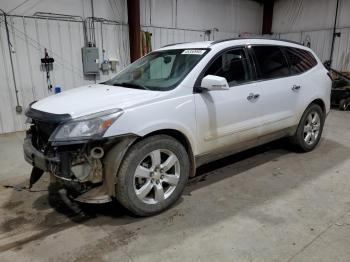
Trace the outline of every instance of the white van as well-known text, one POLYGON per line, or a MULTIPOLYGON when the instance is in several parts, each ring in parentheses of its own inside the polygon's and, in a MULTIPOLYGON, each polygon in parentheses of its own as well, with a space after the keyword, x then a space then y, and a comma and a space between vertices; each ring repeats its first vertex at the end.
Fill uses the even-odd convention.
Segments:
POLYGON ((131 64, 112 79, 103 83, 85 86, 51 96, 30 105, 26 113, 30 125, 24 144, 25 159, 34 166, 31 179, 32 184, 45 172, 50 173, 54 181, 66 188, 70 196, 80 202, 99 203, 110 201, 115 198, 128 209, 137 215, 146 216, 165 210, 181 196, 189 177, 194 176, 198 166, 234 153, 283 137, 289 137, 303 151, 313 150, 320 140, 326 116, 330 109, 331 80, 327 71, 312 50, 299 44, 285 41, 262 39, 239 39, 178 44, 164 47, 151 53, 131 64))

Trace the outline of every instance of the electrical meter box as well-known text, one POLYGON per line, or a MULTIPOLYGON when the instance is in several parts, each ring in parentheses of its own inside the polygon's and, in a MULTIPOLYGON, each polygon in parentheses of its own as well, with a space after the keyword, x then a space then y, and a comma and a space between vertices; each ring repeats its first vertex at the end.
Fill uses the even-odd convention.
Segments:
POLYGON ((83 70, 84 74, 99 74, 99 52, 97 47, 83 47, 82 50, 83 70))

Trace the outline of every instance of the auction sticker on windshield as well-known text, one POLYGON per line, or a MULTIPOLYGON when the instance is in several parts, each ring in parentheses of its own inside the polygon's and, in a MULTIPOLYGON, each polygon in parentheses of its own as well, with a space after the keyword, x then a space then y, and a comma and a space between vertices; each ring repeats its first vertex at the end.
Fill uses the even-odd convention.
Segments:
POLYGON ((181 53, 183 54, 192 55, 200 55, 204 54, 206 50, 194 49, 187 49, 189 50, 185 50, 181 53))

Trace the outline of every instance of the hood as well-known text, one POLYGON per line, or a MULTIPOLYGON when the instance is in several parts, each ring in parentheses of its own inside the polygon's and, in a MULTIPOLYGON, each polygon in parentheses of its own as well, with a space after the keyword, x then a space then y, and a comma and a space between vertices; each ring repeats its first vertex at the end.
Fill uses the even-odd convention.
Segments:
POLYGON ((164 92, 156 91, 143 90, 99 84, 95 84, 72 89, 43 99, 35 103, 31 107, 34 109, 45 112, 55 114, 69 114, 74 118, 91 114, 106 110, 117 108, 126 109, 130 107, 147 103, 165 94, 164 92))

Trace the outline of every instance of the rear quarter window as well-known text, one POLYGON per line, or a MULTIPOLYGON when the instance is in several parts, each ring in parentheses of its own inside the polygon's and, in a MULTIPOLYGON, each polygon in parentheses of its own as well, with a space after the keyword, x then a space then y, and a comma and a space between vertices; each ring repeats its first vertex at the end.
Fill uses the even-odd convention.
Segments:
POLYGON ((286 59, 280 47, 278 46, 264 46, 251 46, 255 56, 255 60, 258 73, 258 79, 264 80, 276 78, 285 77, 290 75, 288 64, 286 59))
POLYGON ((304 73, 305 72, 317 65, 317 61, 315 58, 309 51, 301 49, 289 47, 284 47, 283 50, 287 58, 290 69, 292 75, 304 73))

